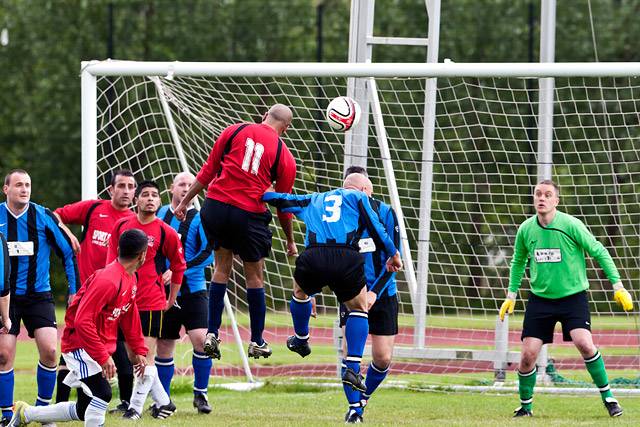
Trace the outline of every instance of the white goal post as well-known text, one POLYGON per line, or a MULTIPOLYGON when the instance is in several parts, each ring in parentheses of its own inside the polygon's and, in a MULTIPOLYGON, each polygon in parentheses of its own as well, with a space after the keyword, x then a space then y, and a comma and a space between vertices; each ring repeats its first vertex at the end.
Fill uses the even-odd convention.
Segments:
MULTIPOLYGON (((561 209, 578 216, 609 249, 628 289, 637 298, 640 278, 640 209, 640 80, 640 63, 225 63, 104 61, 82 62, 82 199, 101 195, 110 170, 122 167, 131 168, 139 179, 154 179, 166 187, 174 173, 187 170, 196 174, 222 128, 239 121, 255 121, 275 101, 292 106, 295 118, 285 138, 300 166, 294 192, 323 191, 340 185, 345 162, 344 134, 334 133, 324 121, 324 108, 333 97, 346 94, 347 78, 363 79, 369 99, 367 169, 375 185, 375 196, 393 205, 400 220, 405 271, 398 277, 401 325, 395 352, 395 373, 419 375, 419 381, 436 386, 453 383, 444 377, 456 373, 462 386, 497 374, 501 381, 518 360, 517 323, 496 323, 496 311, 506 291, 510 257, 517 226, 532 213, 530 195, 541 167, 549 168, 562 189, 561 209), (542 134, 538 118, 541 78, 555 78, 549 130, 542 134), (538 134, 547 136, 545 159, 538 154, 538 134), (429 90, 436 91, 434 108, 425 108, 429 90), (437 85, 427 85, 427 80, 436 78, 437 85)), ((611 302, 609 288, 595 264, 588 263, 593 315, 605 324, 600 338, 620 356, 619 371, 637 370, 640 340, 634 314, 621 314, 611 302)), ((274 255, 265 268, 269 323, 267 340, 281 341, 291 330, 286 304, 291 292, 292 265, 284 255, 281 231, 274 229, 274 255)), ((229 376, 262 377, 272 375, 306 376, 327 374, 326 362, 267 368, 241 357, 241 367, 223 365, 216 373, 229 376)), ((239 318, 228 327, 241 349, 246 315, 241 270, 235 270, 226 312, 239 318)), ((311 333, 328 334, 335 318, 336 300, 324 293, 317 300, 320 322, 311 333)), ((561 369, 572 370, 578 365, 561 346, 558 352, 561 369)), ((297 240, 301 243, 302 227, 296 225, 297 240)), ((517 319, 521 320, 522 302, 518 302, 517 319)))

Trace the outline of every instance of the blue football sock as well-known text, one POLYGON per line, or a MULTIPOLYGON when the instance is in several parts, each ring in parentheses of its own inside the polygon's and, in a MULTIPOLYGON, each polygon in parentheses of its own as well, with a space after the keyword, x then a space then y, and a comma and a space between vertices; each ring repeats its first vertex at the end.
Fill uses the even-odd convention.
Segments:
MULTIPOLYGON (((349 405, 349 409, 354 409, 361 416, 363 412, 363 409, 360 404, 361 394, 359 391, 355 390, 349 385, 343 384, 343 389, 349 405)), ((346 365, 343 360, 341 371, 341 376, 343 376, 346 369, 346 365)))
POLYGON ((174 358, 160 358, 156 356, 155 359, 155 365, 157 370, 158 378, 160 381, 168 396, 170 396, 170 386, 175 370, 174 358))
POLYGON ((217 337, 218 335, 222 320, 222 315, 224 308, 224 299, 227 288, 227 284, 212 282, 209 289, 209 307, 208 330, 209 333, 214 333, 217 337))
POLYGON ((266 311, 265 291, 264 288, 247 288, 247 300, 249 308, 251 333, 251 341, 261 346, 264 342, 262 335, 264 330, 266 311))
POLYGON ((12 410, 13 404, 14 382, 14 372, 13 368, 7 371, 0 371, 0 408, 2 412, 2 417, 7 418, 11 418, 13 414, 12 410))
POLYGON ((194 395, 201 394, 207 394, 209 379, 212 366, 212 359, 207 356, 203 353, 193 350, 192 363, 194 374, 194 395))
POLYGON ((305 300, 301 300, 293 296, 290 302, 290 310, 292 318, 297 344, 309 340, 309 321, 311 316, 312 308, 311 298, 309 297, 305 300))
POLYGON ((363 394, 364 399, 368 400, 372 394, 382 382, 386 377, 389 371, 389 366, 385 369, 381 369, 376 366, 372 361, 368 368, 365 382, 366 390, 363 394))
POLYGON ((369 330, 368 319, 368 314, 365 312, 354 310, 348 314, 345 327, 345 337, 347 345, 347 354, 344 360, 346 367, 352 369, 355 373, 360 373, 360 364, 364 350, 369 330))
POLYGON ((47 367, 39 361, 37 368, 37 393, 38 393, 35 405, 38 406, 46 406, 51 402, 56 383, 57 373, 57 367, 47 367))

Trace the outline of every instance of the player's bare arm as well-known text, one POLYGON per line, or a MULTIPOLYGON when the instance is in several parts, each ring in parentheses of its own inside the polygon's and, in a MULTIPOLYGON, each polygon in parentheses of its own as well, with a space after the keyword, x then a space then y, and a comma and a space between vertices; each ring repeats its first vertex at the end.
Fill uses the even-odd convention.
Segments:
POLYGON ((181 221, 185 218, 186 211, 192 199, 198 194, 206 187, 199 182, 200 181, 195 180, 191 186, 189 190, 180 203, 174 211, 174 215, 181 221))

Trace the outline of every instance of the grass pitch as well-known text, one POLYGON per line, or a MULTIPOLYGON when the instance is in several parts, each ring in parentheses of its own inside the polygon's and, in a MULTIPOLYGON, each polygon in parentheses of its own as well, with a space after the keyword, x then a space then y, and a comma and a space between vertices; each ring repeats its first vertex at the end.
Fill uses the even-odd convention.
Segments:
MULTIPOLYGON (((620 419, 610 419, 598 395, 575 396, 571 395, 535 395, 534 418, 511 420, 512 410, 519 405, 517 394, 428 392, 381 388, 375 394, 365 412, 365 422, 372 425, 497 426, 509 423, 537 426, 638 426, 640 422, 640 397, 620 396, 620 402, 626 412, 620 419)), ((154 420, 146 412, 141 420, 136 422, 126 421, 112 415, 107 416, 106 424, 110 426, 212 426, 319 426, 342 425, 347 406, 341 387, 326 388, 314 385, 315 378, 301 379, 291 384, 281 385, 287 378, 274 378, 272 383, 268 378, 260 378, 267 385, 254 391, 238 392, 212 387, 209 392, 209 400, 215 411, 209 415, 198 415, 192 406, 191 377, 175 376, 172 398, 178 407, 178 413, 166 420, 154 420)), ((18 341, 16 364, 16 400, 34 401, 36 394, 35 370, 37 362, 37 351, 34 341, 18 341)), ((456 376, 403 375, 399 377, 411 384, 472 384, 487 378, 487 374, 467 374, 456 376)), ((277 364, 300 363, 300 359, 286 350, 284 346, 276 345, 273 351, 278 355, 259 364, 277 364)), ((308 363, 335 363, 335 354, 331 346, 314 346, 314 353, 308 363)), ((176 350, 176 365, 185 368, 190 362, 190 345, 182 342, 176 350)), ((235 346, 229 345, 224 348, 223 362, 214 361, 218 365, 240 363, 235 346)), ((589 381, 587 371, 562 372, 577 380, 589 381)), ((639 373, 634 371, 609 372, 610 378, 621 376, 634 379, 639 373)), ((227 380, 212 377, 210 384, 219 384, 227 380)), ((515 374, 510 372, 507 379, 515 382, 515 374)), ((83 426, 79 422, 58 425, 83 426)), ((117 402, 116 391, 111 407, 117 402)))
MULTIPOLYGON (((587 426, 594 425, 637 426, 640 421, 640 397, 624 397, 620 399, 626 413, 619 419, 610 419, 598 396, 576 396, 536 395, 533 419, 511 420, 511 412, 518 404, 517 396, 472 393, 420 392, 383 388, 376 392, 365 412, 365 422, 372 425, 498 426, 508 422, 536 426, 587 426)), ((237 392, 214 388, 209 391, 209 399, 215 411, 209 415, 197 415, 191 405, 192 395, 186 379, 182 379, 182 383, 171 395, 178 408, 178 413, 166 420, 154 420, 148 414, 133 424, 143 426, 277 426, 319 426, 342 425, 346 404, 341 388, 324 388, 299 382, 291 385, 278 385, 268 383, 262 388, 247 392, 237 392)), ((36 392, 35 375, 23 372, 16 375, 16 400, 34 401, 36 392)), ((128 426, 133 423, 108 414, 106 424, 112 426, 128 426)), ((64 424, 71 426, 82 426, 80 422, 64 424)))

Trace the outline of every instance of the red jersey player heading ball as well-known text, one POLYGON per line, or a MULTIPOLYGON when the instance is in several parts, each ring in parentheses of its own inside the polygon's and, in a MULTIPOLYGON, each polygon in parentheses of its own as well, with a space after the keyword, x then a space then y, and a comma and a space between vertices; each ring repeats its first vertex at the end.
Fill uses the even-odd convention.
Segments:
MULTIPOLYGON (((209 307, 209 326, 204 348, 207 355, 220 359, 218 335, 226 290, 234 254, 239 255, 243 262, 251 324, 251 341, 248 352, 250 357, 269 357, 272 351, 262 337, 266 311, 263 278, 263 260, 270 253, 272 234, 268 226, 271 220, 270 212, 261 200, 263 193, 274 183, 276 191, 290 192, 294 183, 296 171, 295 159, 280 137, 292 122, 292 112, 286 105, 276 104, 269 109, 259 124, 238 123, 224 129, 214 144, 209 156, 197 175, 196 180, 173 214, 182 221, 190 201, 203 189, 208 186, 206 199, 201 210, 202 223, 208 238, 215 250, 215 270, 210 288, 209 307)), ((292 228, 292 215, 278 212, 278 216, 287 240, 287 254, 292 255, 297 254, 292 228)))

